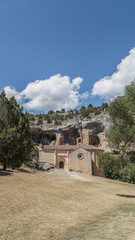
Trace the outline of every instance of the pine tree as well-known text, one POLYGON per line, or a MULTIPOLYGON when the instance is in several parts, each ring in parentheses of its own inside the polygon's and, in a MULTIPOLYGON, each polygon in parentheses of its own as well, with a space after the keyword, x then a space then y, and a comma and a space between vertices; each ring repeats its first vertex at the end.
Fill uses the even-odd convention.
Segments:
POLYGON ((31 139, 29 129, 29 125, 27 116, 28 115, 23 113, 23 108, 18 105, 14 97, 11 97, 9 100, 6 96, 4 90, 0 95, 0 164, 2 164, 4 171, 8 167, 15 168, 19 167, 25 162, 30 159, 31 149, 32 145, 31 143, 31 139))

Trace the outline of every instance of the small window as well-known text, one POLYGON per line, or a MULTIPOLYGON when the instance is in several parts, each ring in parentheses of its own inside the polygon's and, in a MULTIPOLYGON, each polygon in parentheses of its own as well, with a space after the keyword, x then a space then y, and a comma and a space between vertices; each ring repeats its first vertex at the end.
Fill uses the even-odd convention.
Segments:
POLYGON ((84 157, 85 156, 81 153, 80 152, 77 156, 79 160, 82 160, 84 157))

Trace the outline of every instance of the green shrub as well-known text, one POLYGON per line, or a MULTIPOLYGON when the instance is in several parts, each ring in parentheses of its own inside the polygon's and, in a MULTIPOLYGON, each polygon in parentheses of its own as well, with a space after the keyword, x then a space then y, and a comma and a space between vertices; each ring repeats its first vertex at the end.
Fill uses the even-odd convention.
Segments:
POLYGON ((97 109, 95 110, 94 111, 95 115, 100 115, 101 111, 97 109))
POLYGON ((43 170, 41 166, 40 167, 38 163, 31 160, 27 162, 24 164, 28 167, 39 170, 43 170))
POLYGON ((120 179, 125 182, 134 183, 135 183, 135 164, 133 164, 126 166, 122 169, 120 169, 119 173, 120 171, 120 179))
POLYGON ((103 168, 104 170, 104 174, 106 178, 116 179, 120 179, 121 178, 120 173, 120 169, 124 168, 126 164, 126 163, 123 157, 119 156, 116 156, 112 154, 108 153, 101 153, 103 154, 99 154, 98 159, 99 166, 103 168))
POLYGON ((106 178, 117 179, 122 181, 131 183, 135 183, 135 163, 131 163, 129 166, 129 164, 123 156, 116 156, 112 154, 108 153, 101 153, 103 154, 99 154, 98 159, 99 167, 102 167, 104 170, 104 174, 106 178))
POLYGON ((53 112, 55 111, 51 110, 49 112, 48 110, 48 115, 51 115, 55 113, 53 112))
POLYGON ((73 114, 72 113, 68 113, 67 116, 67 118, 72 119, 73 118, 73 114))
POLYGON ((56 119, 54 123, 56 125, 61 125, 62 124, 61 121, 59 121, 56 119))

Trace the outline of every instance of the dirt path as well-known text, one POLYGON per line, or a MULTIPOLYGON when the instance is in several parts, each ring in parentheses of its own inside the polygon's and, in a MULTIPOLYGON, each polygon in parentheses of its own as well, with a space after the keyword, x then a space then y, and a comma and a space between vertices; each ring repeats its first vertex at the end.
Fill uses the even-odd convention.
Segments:
POLYGON ((73 178, 81 181, 88 182, 91 180, 89 179, 85 176, 80 176, 82 175, 76 172, 72 172, 68 170, 65 170, 66 173, 73 178))

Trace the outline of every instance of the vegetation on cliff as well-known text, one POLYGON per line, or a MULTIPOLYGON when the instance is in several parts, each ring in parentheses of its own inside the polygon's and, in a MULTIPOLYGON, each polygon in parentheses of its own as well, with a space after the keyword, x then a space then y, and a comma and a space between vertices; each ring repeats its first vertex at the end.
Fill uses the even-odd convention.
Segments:
POLYGON ((28 113, 29 121, 30 121, 32 125, 32 123, 36 122, 36 125, 41 125, 47 123, 52 123, 55 125, 61 125, 63 121, 70 120, 74 118, 79 117, 82 119, 87 118, 89 119, 91 114, 98 115, 104 111, 107 111, 108 109, 108 104, 106 103, 102 103, 102 105, 97 107, 93 107, 92 104, 89 104, 87 107, 83 106, 78 111, 77 109, 73 110, 72 109, 66 112, 65 113, 65 109, 59 110, 58 110, 55 112, 51 110, 48 113, 44 114, 38 113, 40 114, 34 114, 28 113))

